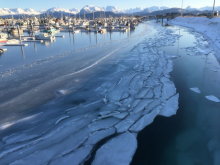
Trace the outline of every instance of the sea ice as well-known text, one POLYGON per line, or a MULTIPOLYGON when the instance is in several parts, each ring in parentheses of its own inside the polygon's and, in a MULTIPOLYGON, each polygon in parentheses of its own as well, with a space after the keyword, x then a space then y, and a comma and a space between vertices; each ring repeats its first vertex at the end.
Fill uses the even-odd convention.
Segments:
POLYGON ((143 101, 142 99, 134 109, 133 111, 136 113, 140 111, 143 111, 145 108, 146 106, 147 108, 148 104, 152 102, 153 101, 155 100, 152 99, 143 99, 143 101))
POLYGON ((214 102, 220 102, 220 100, 216 97, 212 95, 208 96, 206 96, 207 99, 214 102))
POLYGON ((176 112, 178 109, 178 104, 179 94, 177 94, 173 96, 168 100, 166 101, 168 102, 164 103, 163 107, 160 112, 159 114, 163 116, 169 117, 176 114, 176 112))
POLYGON ((121 120, 114 118, 109 118, 101 120, 100 120, 93 123, 89 125, 88 126, 89 129, 93 131, 97 131, 101 129, 106 129, 111 127, 119 122, 121 120))
POLYGON ((197 93, 201 93, 202 92, 198 89, 200 88, 194 87, 196 88, 191 88, 189 89, 197 93))
POLYGON ((117 131, 117 133, 119 133, 126 132, 130 127, 133 123, 134 123, 142 116, 142 112, 138 112, 140 113, 131 114, 128 116, 123 120, 116 125, 115 126, 115 127, 117 131))
POLYGON ((124 119, 128 114, 128 112, 124 112, 117 114, 113 115, 114 117, 120 119, 124 119))
POLYGON ((162 94, 165 99, 168 99, 175 94, 176 94, 176 89, 174 83, 170 81, 166 82, 164 82, 163 85, 163 90, 162 88, 163 93, 162 94))
POLYGON ((114 134, 116 132, 114 127, 111 127, 111 128, 103 130, 98 131, 91 134, 90 135, 88 139, 84 144, 85 145, 94 145, 101 140, 109 136, 114 134))
POLYGON ((110 165, 114 165, 118 164, 123 165, 129 165, 132 160, 132 158, 136 150, 137 146, 137 142, 136 137, 132 134, 128 132, 126 132, 126 133, 119 135, 114 138, 110 140, 101 147, 97 152, 95 156, 95 158, 92 164, 93 165, 105 165, 103 164, 110 165))
POLYGON ((151 113, 146 114, 132 126, 129 130, 129 131, 134 132, 138 132, 145 128, 146 126, 152 123, 155 117, 159 114, 160 110, 160 109, 163 107, 159 106, 157 107, 150 112, 151 113))
POLYGON ((82 147, 81 147, 72 153, 66 155, 62 157, 59 157, 55 159, 51 162, 48 164, 55 165, 78 165, 84 161, 91 151, 93 147, 89 145, 87 145, 82 147))

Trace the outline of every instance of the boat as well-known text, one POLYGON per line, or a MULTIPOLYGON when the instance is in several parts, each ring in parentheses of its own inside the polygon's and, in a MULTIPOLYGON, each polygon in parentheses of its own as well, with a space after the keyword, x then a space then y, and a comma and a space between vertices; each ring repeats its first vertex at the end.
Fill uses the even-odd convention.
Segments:
POLYGON ((0 33, 0 43, 8 42, 7 41, 7 39, 8 35, 4 33, 0 33))
POLYGON ((55 40, 55 37, 52 36, 47 33, 42 33, 38 35, 35 35, 35 39, 38 40, 55 40))
POLYGON ((79 33, 81 31, 79 30, 73 30, 73 33, 79 33))
POLYGON ((42 31, 45 33, 52 33, 56 32, 56 29, 54 27, 48 26, 49 27, 44 27, 46 28, 42 31))
POLYGON ((12 27, 11 29, 10 27, 9 33, 12 35, 18 35, 20 34, 18 33, 23 34, 23 30, 21 29, 15 28, 17 27, 12 27))

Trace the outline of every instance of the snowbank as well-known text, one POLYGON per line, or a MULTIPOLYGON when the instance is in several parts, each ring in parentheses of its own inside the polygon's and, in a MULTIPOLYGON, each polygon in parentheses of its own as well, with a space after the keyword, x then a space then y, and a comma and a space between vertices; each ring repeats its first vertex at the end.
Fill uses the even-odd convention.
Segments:
POLYGON ((215 50, 217 52, 217 56, 219 60, 220 58, 220 18, 215 18, 211 19, 203 17, 178 17, 170 21, 170 23, 178 25, 192 28, 196 31, 204 35, 204 36, 209 42, 215 50))

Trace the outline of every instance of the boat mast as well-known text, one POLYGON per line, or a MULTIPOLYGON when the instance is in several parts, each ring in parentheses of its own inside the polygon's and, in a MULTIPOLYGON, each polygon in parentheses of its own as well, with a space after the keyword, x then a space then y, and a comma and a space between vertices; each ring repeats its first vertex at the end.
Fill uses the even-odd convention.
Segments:
POLYGON ((214 19, 214 15, 215 13, 214 14, 215 10, 215 0, 214 1, 213 8, 213 12, 212 16, 214 19))
POLYGON ((183 16, 183 0, 182 1, 181 12, 181 16, 183 16))

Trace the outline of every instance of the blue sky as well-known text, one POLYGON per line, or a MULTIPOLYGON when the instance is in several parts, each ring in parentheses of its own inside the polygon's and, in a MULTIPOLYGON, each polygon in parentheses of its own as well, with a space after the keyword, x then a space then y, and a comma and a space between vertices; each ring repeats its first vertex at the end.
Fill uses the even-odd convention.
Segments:
MULTIPOLYGON (((75 7, 76 8, 80 9, 86 5, 95 5, 101 7, 107 6, 108 5, 117 6, 121 9, 127 9, 133 7, 141 7, 145 8, 151 6, 160 6, 161 4, 161 0, 0 0, 2 1, 0 7, 1 8, 18 8, 16 7, 23 8, 32 8, 38 10, 43 9, 47 9, 53 7, 68 8, 70 9, 75 7)), ((212 6, 214 1, 215 0, 183 0, 184 2, 184 8, 188 6, 197 7, 197 8, 207 6, 212 6)), ((181 7, 182 0, 162 0, 162 6, 173 7, 181 7)), ((216 5, 220 7, 220 0, 216 0, 216 5)))

